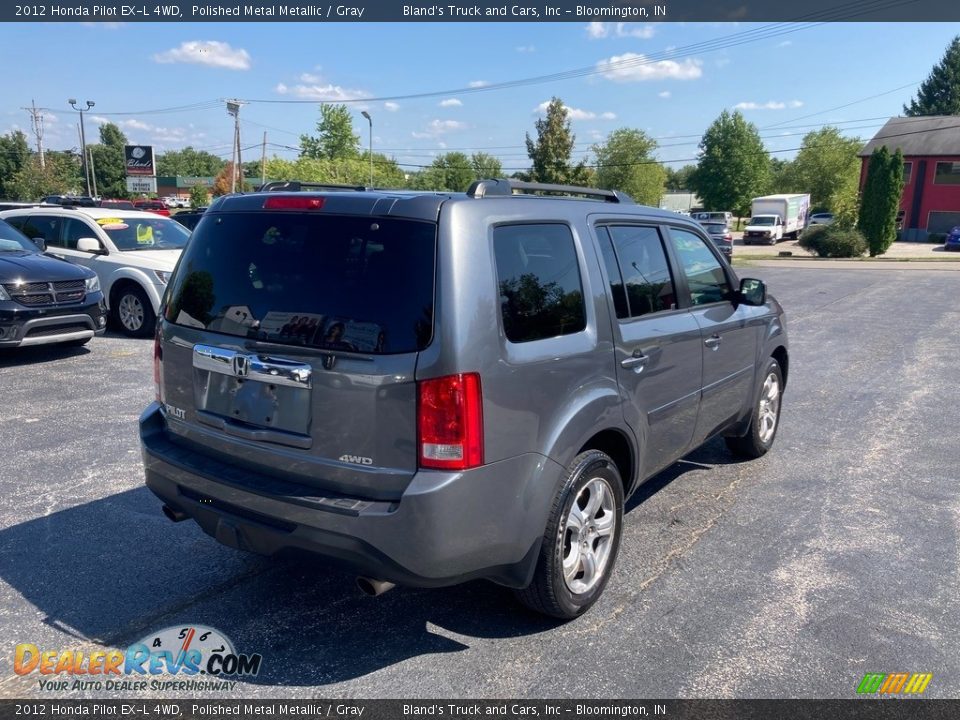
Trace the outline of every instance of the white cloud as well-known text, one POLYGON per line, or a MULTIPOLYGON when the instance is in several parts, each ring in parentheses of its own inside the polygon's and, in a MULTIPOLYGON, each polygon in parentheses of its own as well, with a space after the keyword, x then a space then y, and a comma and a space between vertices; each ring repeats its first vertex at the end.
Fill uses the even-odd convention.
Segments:
POLYGON ((777 44, 777 47, 787 47, 792 45, 793 44, 791 40, 785 40, 777 44))
POLYGON ((658 97, 665 99, 667 99, 671 97, 671 92, 669 91, 663 91, 659 93, 658 92, 658 97))
POLYGON ((468 87, 473 88, 479 88, 488 86, 490 84, 489 81, 483 80, 477 80, 468 82, 468 87))
POLYGON ((526 54, 530 53, 534 53, 536 50, 535 46, 531 45, 524 46, 519 46, 515 48, 516 52, 526 54))
POLYGON ((793 100, 788 103, 781 101, 771 101, 763 103, 748 101, 737 103, 733 108, 739 110, 781 110, 788 107, 793 108, 797 108, 802 107, 804 103, 798 100, 793 100))
POLYGON ((117 29, 124 26, 127 23, 121 22, 82 22, 81 25, 85 27, 96 28, 100 28, 110 30, 117 29))
POLYGON ((148 130, 152 129, 152 126, 144 122, 133 119, 119 121, 114 124, 125 129, 144 130, 148 130))
POLYGON ((458 99, 454 98, 443 99, 438 105, 445 108, 450 107, 460 107, 464 104, 458 99))
POLYGON ((241 48, 234 49, 228 43, 217 41, 186 41, 181 43, 179 47, 155 54, 152 58, 159 63, 190 63, 235 70, 247 70, 251 67, 250 56, 248 52, 241 48))
POLYGON ((274 89, 277 94, 294 96, 300 99, 336 102, 352 101, 371 96, 367 90, 347 88, 328 82, 320 75, 312 73, 302 73, 299 77, 299 82, 291 86, 281 82, 276 85, 274 89))
POLYGON ((637 82, 667 79, 685 80, 696 79, 702 76, 702 62, 696 59, 689 59, 681 61, 666 60, 652 61, 642 54, 632 53, 626 53, 619 56, 615 56, 597 63, 597 69, 609 80, 616 82, 637 82))
POLYGON ((454 120, 447 120, 433 119, 427 126, 424 131, 419 132, 415 131, 411 133, 414 138, 421 139, 435 138, 453 131, 462 130, 468 127, 466 123, 454 120))
MULTIPOLYGON (((593 120, 597 119, 606 120, 616 120, 616 115, 612 112, 606 112, 598 113, 564 105, 568 115, 571 120, 593 120)), ((533 110, 534 114, 543 114, 550 105, 550 101, 544 101, 533 110)))
POLYGON ((390 112, 395 112, 399 110, 401 106, 395 102, 386 101, 383 105, 386 110, 390 112))
POLYGON ((610 37, 622 38, 626 37, 646 39, 652 38, 655 33, 655 27, 649 24, 645 25, 639 23, 621 22, 590 22, 586 27, 587 36, 592 39, 602 39, 610 37))

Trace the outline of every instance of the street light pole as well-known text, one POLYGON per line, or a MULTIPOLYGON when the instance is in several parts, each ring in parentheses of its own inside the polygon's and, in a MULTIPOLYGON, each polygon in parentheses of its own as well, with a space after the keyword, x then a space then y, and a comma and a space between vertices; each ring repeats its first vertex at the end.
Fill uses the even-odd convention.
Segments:
POLYGON ((95 106, 95 102, 87 100, 85 108, 78 107, 76 99, 72 98, 67 101, 74 110, 79 112, 80 116, 81 146, 81 156, 85 179, 86 191, 87 196, 91 196, 91 184, 90 171, 87 156, 87 148, 85 140, 84 112, 89 110, 95 106))
POLYGON ((373 187, 374 183, 373 158, 372 145, 372 116, 365 110, 360 113, 368 120, 369 128, 369 148, 370 170, 370 187, 373 187))

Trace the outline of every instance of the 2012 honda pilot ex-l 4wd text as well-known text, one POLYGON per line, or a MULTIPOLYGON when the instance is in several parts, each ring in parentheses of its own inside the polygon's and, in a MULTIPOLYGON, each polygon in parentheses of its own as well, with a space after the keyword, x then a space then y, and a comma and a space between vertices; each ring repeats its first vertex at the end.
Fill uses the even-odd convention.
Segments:
POLYGON ((789 363, 783 311, 759 280, 740 280, 698 224, 671 213, 640 206, 617 192, 481 180, 465 194, 357 190, 287 183, 266 192, 221 197, 198 224, 170 282, 154 348, 158 399, 140 418, 147 486, 162 500, 164 513, 173 520, 193 519, 209 534, 227 545, 266 554, 295 550, 314 552, 354 569, 368 592, 379 592, 395 583, 435 587, 483 577, 516 589, 521 600, 538 611, 564 618, 577 617, 597 599, 611 575, 622 531, 624 501, 642 482, 714 436, 723 435, 733 452, 757 458, 774 443, 789 363))

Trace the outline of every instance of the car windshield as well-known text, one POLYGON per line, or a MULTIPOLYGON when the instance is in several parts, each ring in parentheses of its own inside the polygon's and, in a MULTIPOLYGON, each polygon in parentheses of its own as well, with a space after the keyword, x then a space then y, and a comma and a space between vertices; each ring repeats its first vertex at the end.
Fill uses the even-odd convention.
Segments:
POLYGON ((189 232, 181 224, 159 216, 155 218, 135 218, 125 217, 99 218, 95 221, 107 234, 119 250, 124 251, 183 249, 189 238, 189 232))
POLYGON ((715 233, 717 234, 726 232, 727 228, 725 223, 703 223, 705 229, 710 233, 715 233))
POLYGON ((775 224, 775 217, 771 216, 759 216, 751 218, 749 225, 763 226, 767 225, 771 226, 775 224))
POLYGON ((0 220, 0 253, 39 253, 39 248, 25 236, 5 221, 0 220))

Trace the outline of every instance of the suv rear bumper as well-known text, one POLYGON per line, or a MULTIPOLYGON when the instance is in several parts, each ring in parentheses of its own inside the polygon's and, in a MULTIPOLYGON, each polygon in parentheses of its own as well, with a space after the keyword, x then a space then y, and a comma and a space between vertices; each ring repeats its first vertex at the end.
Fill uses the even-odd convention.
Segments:
POLYGON ((483 577, 511 587, 526 587, 531 579, 554 494, 562 479, 563 468, 548 458, 532 453, 462 472, 419 471, 398 502, 376 501, 333 495, 321 498, 316 489, 255 473, 214 460, 202 452, 171 441, 163 409, 155 401, 140 417, 141 444, 147 487, 169 507, 194 519, 204 531, 226 545, 267 555, 293 550, 305 551, 332 559, 360 574, 411 586, 432 587, 449 585, 483 577))

